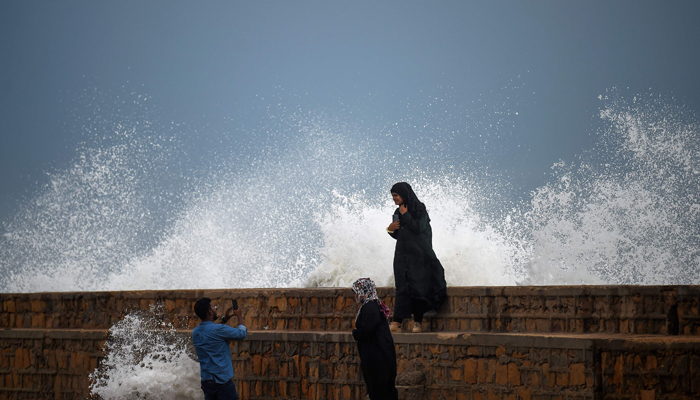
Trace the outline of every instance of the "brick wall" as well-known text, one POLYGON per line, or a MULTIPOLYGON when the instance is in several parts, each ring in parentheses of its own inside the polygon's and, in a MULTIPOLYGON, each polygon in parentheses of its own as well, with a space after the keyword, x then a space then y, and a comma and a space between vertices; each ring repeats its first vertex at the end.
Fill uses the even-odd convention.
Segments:
MULTIPOLYGON (((698 326, 699 287, 586 287, 450 288, 448 303, 428 320, 435 333, 395 334, 402 398, 487 400, 494 399, 527 400, 577 399, 684 400, 700 398, 700 332, 698 326)), ((186 336, 198 321, 190 315, 193 301, 206 295, 227 306, 230 298, 238 298, 251 331, 248 340, 232 345, 237 384, 245 399, 364 399, 365 392, 354 342, 349 334, 356 307, 351 292, 345 289, 243 290, 1 294, 0 335, 0 399, 83 399, 89 397, 87 376, 97 368, 109 327, 131 310, 149 309, 149 305, 162 304, 166 319, 175 323, 186 336)), ((380 295, 393 305, 391 289, 380 288, 380 295)))
MULTIPOLYGON (((428 328, 433 331, 508 332, 542 332, 660 334, 700 335, 700 286, 559 286, 555 287, 500 287, 448 288, 448 300, 437 315, 427 316, 428 328)), ((207 296, 227 307, 231 298, 236 298, 245 310, 246 323, 251 329, 348 331, 356 308, 351 289, 319 288, 315 289, 263 289, 157 291, 61 293, 0 294, 0 328, 107 329, 131 310, 146 309, 152 304, 163 303, 169 320, 178 328, 192 329, 198 320, 193 318, 192 305, 198 298, 207 296)), ((379 288, 379 294, 389 306, 393 306, 393 289, 379 288)))
MULTIPOLYGON (((420 377, 415 384, 424 399, 469 400, 506 399, 514 400, 601 399, 683 400, 700 398, 700 338, 664 338, 644 335, 632 341, 627 335, 576 335, 455 333, 437 334, 395 334, 399 375, 417 373, 420 377)), ((364 399, 365 392, 355 343, 348 333, 258 331, 251 333, 248 340, 231 345, 237 386, 244 399, 364 399)), ((106 337, 106 331, 77 331, 10 330, 0 332, 3 347, 0 365, 3 385, 0 389, 0 399, 85 399, 89 393, 87 375, 94 371, 102 354, 101 346, 106 337)))
POLYGON ((613 400, 631 399, 650 400, 681 400, 700 399, 700 340, 683 340, 683 338, 656 337, 646 338, 627 337, 623 339, 610 341, 600 348, 598 366, 601 376, 599 390, 603 395, 600 399, 613 400))
POLYGON ((23 330, 0 330, 0 400, 21 399, 88 399, 88 374, 94 371, 103 353, 102 348, 108 331, 100 330, 81 331, 77 330, 23 330))

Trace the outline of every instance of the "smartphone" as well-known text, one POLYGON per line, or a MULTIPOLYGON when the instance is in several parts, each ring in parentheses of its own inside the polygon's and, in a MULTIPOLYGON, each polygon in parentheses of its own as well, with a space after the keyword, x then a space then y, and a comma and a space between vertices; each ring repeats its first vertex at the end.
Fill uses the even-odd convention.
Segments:
POLYGON ((396 222, 399 218, 399 215, 397 214, 393 214, 392 217, 392 222, 396 222))
POLYGON ((238 304, 236 299, 233 299, 232 302, 233 310, 238 310, 238 304))

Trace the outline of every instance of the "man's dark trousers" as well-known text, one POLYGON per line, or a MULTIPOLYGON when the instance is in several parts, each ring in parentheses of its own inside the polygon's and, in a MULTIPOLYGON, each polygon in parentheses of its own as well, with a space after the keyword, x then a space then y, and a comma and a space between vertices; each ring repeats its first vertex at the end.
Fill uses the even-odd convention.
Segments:
POLYGON ((232 379, 222 384, 219 384, 212 380, 202 381, 201 383, 201 387, 204 393, 205 400, 238 400, 239 398, 238 394, 235 387, 233 380, 232 379))

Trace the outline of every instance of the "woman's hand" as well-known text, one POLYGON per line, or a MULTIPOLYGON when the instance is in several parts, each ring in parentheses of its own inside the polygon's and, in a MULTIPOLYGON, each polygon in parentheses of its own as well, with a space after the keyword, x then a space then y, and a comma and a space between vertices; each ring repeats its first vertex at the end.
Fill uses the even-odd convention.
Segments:
POLYGON ((400 225, 400 222, 401 221, 397 220, 393 222, 388 226, 388 230, 391 231, 395 231, 399 229, 400 225))
POLYGON ((406 213, 407 212, 407 208, 405 204, 401 204, 399 208, 399 211, 402 215, 406 213))

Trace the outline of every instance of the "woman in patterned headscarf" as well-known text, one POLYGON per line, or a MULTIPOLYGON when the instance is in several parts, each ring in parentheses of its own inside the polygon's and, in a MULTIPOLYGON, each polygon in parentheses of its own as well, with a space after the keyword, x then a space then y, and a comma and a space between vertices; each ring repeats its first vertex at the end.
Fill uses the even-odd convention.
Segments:
POLYGON ((420 202, 410 185, 405 182, 398 182, 390 189, 394 202, 398 206, 393 217, 394 222, 388 226, 387 231, 392 238, 397 239, 393 264, 396 290, 394 314, 390 328, 392 332, 400 331, 403 319, 413 316, 414 321, 413 332, 421 332, 421 324, 424 313, 430 310, 437 310, 443 302, 446 296, 446 285, 443 268, 432 249, 432 233, 429 217, 424 204, 420 202))
POLYGON ((397 366, 395 348, 388 324, 389 308, 378 298, 374 282, 368 278, 361 278, 354 282, 352 288, 356 296, 356 301, 361 305, 355 320, 355 328, 352 332, 353 338, 357 341, 362 372, 367 388, 368 395, 371 400, 398 400, 398 394, 395 384, 397 366))

